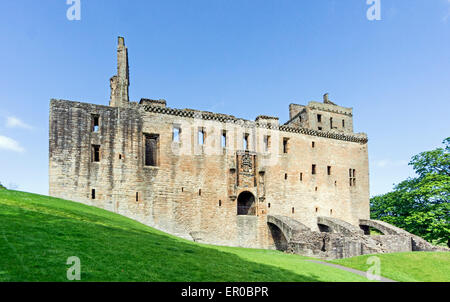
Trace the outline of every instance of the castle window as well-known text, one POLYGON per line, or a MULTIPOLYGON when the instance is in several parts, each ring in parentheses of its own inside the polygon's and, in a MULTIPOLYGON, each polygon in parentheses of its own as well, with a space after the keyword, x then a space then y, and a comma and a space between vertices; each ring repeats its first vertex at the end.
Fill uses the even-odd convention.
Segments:
POLYGON ((334 210, 330 209, 330 216, 333 215, 333 211, 334 210))
POLYGON ((292 214, 296 213, 295 212, 295 208, 293 206, 291 212, 292 210, 292 214))
POLYGON ((333 129, 333 118, 330 118, 330 129, 333 129))
POLYGON ((342 127, 345 128, 345 120, 343 118, 342 123, 342 127))
POLYGON ((220 199, 219 201, 219 207, 223 206, 222 205, 222 201, 220 199))
POLYGON ((317 116, 317 122, 320 123, 322 122, 322 116, 323 115, 319 114, 317 116))
POLYGON ((99 162, 100 160, 100 145, 92 145, 92 162, 99 162))
POLYGON ((330 175, 331 175, 331 168, 333 167, 329 166, 327 168, 327 174, 330 175))
POLYGON ((323 128, 322 127, 318 127, 318 130, 321 131, 322 131, 323 128))
POLYGON ((288 176, 287 172, 285 175, 285 180, 287 180, 288 176))
POLYGON ((119 154, 119 160, 122 160, 122 154, 119 154))
POLYGON ((136 192, 136 202, 139 202, 139 192, 136 192))
POLYGON ((97 190, 93 189, 91 191, 91 199, 95 200, 96 198, 96 191, 97 190))
POLYGON ((314 163, 312 166, 312 174, 315 175, 316 173, 316 166, 314 163))
POLYGON ((244 133, 243 142, 243 144, 244 150, 249 150, 249 135, 248 133, 244 133))
POLYGON ((145 146, 145 154, 144 152, 145 160, 145 166, 157 166, 158 164, 159 142, 159 135, 157 134, 144 134, 145 146))
POLYGON ((318 213, 319 212, 319 208, 317 207, 315 207, 315 212, 318 213))
POLYGON ((180 142, 180 140, 181 128, 177 126, 174 126, 173 131, 173 142, 180 142))
POLYGON ((349 169, 349 185, 352 186, 356 186, 356 170, 354 169, 349 169))
POLYGON ((182 187, 181 190, 181 192, 184 192, 184 187, 182 187))
POLYGON ((265 152, 268 152, 270 148, 270 146, 271 140, 270 142, 271 137, 267 135, 265 136, 264 137, 264 148, 265 152))
POLYGON ((202 128, 201 127, 198 131, 198 145, 204 145, 205 141, 205 130, 202 128))
POLYGON ((271 203, 268 203, 268 208, 270 208, 271 207, 271 203))
POLYGON ((315 142, 312 142, 312 148, 315 148, 315 142))
POLYGON ((99 115, 92 115, 92 132, 98 132, 99 130, 99 117, 100 119, 99 115))
POLYGON ((202 193, 201 189, 200 188, 198 194, 200 197, 202 193))
POLYGON ((318 191, 318 187, 315 187, 315 191, 317 192, 318 191))
POLYGON ((303 181, 303 173, 300 173, 300 181, 303 181))
POLYGON ((289 138, 283 138, 283 153, 287 154, 289 150, 289 138))
POLYGON ((222 133, 222 137, 221 144, 223 148, 226 148, 227 146, 227 134, 225 130, 223 130, 222 133))

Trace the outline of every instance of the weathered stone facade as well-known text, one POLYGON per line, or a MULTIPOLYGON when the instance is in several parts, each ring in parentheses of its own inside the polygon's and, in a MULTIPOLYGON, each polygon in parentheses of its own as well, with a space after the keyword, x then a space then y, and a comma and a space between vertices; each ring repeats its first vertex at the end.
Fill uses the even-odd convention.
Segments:
MULTIPOLYGON (((317 237, 316 245, 323 241, 323 229, 321 217, 328 217, 335 223, 342 221, 340 230, 359 229, 360 219, 369 220, 369 181, 367 135, 353 133, 352 109, 337 106, 324 95, 324 103, 312 102, 305 106, 290 104, 290 121, 281 126, 277 117, 258 116, 255 121, 244 120, 233 116, 189 109, 168 108, 165 100, 142 99, 139 103, 129 101, 128 93, 129 79, 127 49, 123 38, 119 38, 118 53, 118 73, 111 80, 111 95, 110 106, 104 106, 60 100, 50 100, 49 181, 50 195, 80 202, 113 211, 169 233, 192 240, 221 245, 266 248, 278 248, 300 252, 305 249, 293 247, 298 237, 286 239, 286 229, 275 223, 281 219, 270 220, 273 215, 297 222, 310 238, 317 237)), ((324 256, 337 257, 358 253, 354 251, 324 256)), ((338 236, 348 241, 350 237, 345 232, 338 236)), ((362 230, 355 235, 364 237, 362 230)))

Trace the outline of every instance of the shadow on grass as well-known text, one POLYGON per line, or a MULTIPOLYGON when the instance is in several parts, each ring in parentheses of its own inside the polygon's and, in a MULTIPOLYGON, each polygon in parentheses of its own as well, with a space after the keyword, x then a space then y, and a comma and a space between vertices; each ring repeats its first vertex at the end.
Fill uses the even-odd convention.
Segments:
POLYGON ((5 195, 2 191, 0 198, 17 198, 17 206, 0 204, 0 281, 67 281, 66 274, 69 265, 65 265, 68 257, 77 256, 81 261, 82 281, 143 281, 164 282, 168 281, 189 282, 216 281, 220 282, 245 281, 274 282, 316 282, 321 280, 317 275, 304 275, 273 266, 247 261, 236 255, 191 243, 150 230, 144 230, 145 226, 105 211, 99 215, 92 213, 101 210, 78 204, 67 205, 61 201, 51 206, 56 213, 39 213, 39 208, 45 208, 51 202, 59 200, 40 196, 45 202, 33 201, 35 208, 29 210, 23 197, 25 193, 9 193, 5 195), (66 216, 66 208, 69 213, 81 219, 74 219, 66 216))

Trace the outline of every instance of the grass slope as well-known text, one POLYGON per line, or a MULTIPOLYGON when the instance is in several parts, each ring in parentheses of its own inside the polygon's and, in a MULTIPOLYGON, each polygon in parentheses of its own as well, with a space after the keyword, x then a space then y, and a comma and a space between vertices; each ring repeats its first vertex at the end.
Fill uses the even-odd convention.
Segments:
POLYGON ((305 261, 307 258, 296 255, 290 255, 275 251, 212 246, 195 243, 171 236, 119 215, 96 208, 64 200, 15 191, 0 190, 0 281, 67 281, 66 273, 69 266, 66 262, 69 256, 78 256, 81 261, 81 281, 264 281, 367 281, 363 277, 337 269, 305 261))
MULTIPOLYGON (((408 282, 450 282, 450 253, 446 252, 411 252, 405 253, 385 254, 377 255, 380 259, 381 269, 381 275, 394 280, 408 282)), ((366 262, 370 255, 366 255, 352 258, 335 260, 329 262, 338 264, 360 270, 365 271, 369 270, 369 266, 366 262)))

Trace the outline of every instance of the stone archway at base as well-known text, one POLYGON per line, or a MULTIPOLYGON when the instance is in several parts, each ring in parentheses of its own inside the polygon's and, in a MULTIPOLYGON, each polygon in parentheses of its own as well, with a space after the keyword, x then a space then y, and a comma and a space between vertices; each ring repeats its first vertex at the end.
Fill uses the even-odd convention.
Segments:
POLYGON ((276 250, 283 251, 287 251, 288 247, 288 242, 285 236, 280 228, 274 224, 268 222, 268 226, 271 237, 273 241, 273 246, 274 246, 276 250))
POLYGON ((245 192, 240 193, 238 197, 237 206, 237 215, 249 215, 253 216, 256 215, 256 204, 255 197, 252 193, 248 191, 243 191, 245 192))

